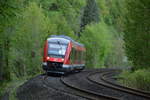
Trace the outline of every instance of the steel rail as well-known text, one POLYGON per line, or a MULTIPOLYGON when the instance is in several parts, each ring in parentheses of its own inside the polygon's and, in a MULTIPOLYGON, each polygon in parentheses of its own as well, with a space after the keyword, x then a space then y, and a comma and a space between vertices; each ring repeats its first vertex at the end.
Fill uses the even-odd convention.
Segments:
POLYGON ((95 99, 81 95, 76 94, 69 92, 68 92, 64 90, 53 87, 52 86, 50 87, 46 79, 49 77, 47 75, 43 77, 43 84, 48 88, 53 89, 57 91, 62 93, 71 95, 83 98, 90 100, 95 100, 95 99))
POLYGON ((90 97, 95 97, 92 99, 96 100, 94 99, 99 100, 120 100, 120 98, 110 96, 102 94, 92 91, 82 88, 79 87, 71 84, 71 83, 65 80, 65 77, 61 77, 61 81, 67 86, 74 89, 83 93, 87 96, 90 97))
POLYGON ((109 80, 108 77, 106 79, 106 75, 107 76, 111 74, 114 74, 116 72, 114 71, 106 71, 106 72, 95 72, 88 75, 87 78, 88 80, 96 84, 97 84, 110 88, 120 91, 131 94, 135 95, 148 99, 150 99, 150 93, 142 91, 127 87, 117 84, 109 80), (95 80, 94 80, 90 77, 96 74, 98 74, 99 73, 100 77, 98 78, 103 81, 102 82, 95 80))

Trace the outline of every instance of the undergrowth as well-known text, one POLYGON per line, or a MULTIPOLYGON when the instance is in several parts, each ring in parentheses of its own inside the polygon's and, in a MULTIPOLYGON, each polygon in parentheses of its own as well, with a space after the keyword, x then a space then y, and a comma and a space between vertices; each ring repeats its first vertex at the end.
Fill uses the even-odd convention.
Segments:
POLYGON ((16 97, 16 92, 17 88, 29 79, 31 79, 29 77, 25 77, 21 79, 19 79, 17 78, 13 80, 8 82, 8 81, 1 83, 0 90, 0 98, 1 100, 2 96, 6 95, 4 94, 6 93, 10 94, 9 95, 8 99, 9 97, 9 100, 17 100, 16 97))
POLYGON ((150 91, 150 69, 142 69, 132 72, 128 71, 124 71, 120 74, 119 78, 120 76, 119 82, 124 85, 130 87, 146 91, 150 91))

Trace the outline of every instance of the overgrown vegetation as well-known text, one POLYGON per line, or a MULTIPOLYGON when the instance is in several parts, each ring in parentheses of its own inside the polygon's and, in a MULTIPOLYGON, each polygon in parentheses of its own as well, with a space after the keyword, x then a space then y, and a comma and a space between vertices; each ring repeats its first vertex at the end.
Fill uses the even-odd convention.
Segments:
POLYGON ((150 73, 150 34, 149 28, 150 24, 150 4, 149 6, 150 1, 144 0, 130 0, 125 2, 126 4, 126 11, 125 13, 126 17, 124 21, 124 28, 125 32, 124 36, 126 53, 130 61, 132 61, 132 64, 133 68, 132 72, 123 73, 122 76, 123 78, 124 76, 124 80, 121 81, 128 86, 134 87, 136 88, 145 90, 150 91, 150 77, 149 79, 150 73))
POLYGON ((109 33, 111 33, 109 29, 109 26, 103 22, 100 22, 100 23, 88 25, 83 32, 83 35, 81 37, 81 42, 84 43, 87 49, 86 54, 87 54, 86 57, 86 62, 87 60, 86 64, 89 68, 90 67, 92 66, 97 68, 104 67, 104 63, 106 58, 110 52, 112 48, 112 43, 111 38, 112 40, 112 34, 109 33), (86 38, 89 37, 91 38, 86 38))
POLYGON ((149 30, 150 22, 150 4, 149 6, 150 1, 144 0, 131 0, 126 2, 127 14, 127 18, 125 22, 125 33, 127 33, 123 36, 125 36, 125 41, 126 51, 129 59, 133 62, 134 68, 134 69, 149 68, 150 66, 150 28, 149 30))
POLYGON ((119 0, 121 1, 115 0, 107 0, 109 1, 103 0, 87 0, 87 5, 85 8, 83 19, 81 25, 81 29, 83 29, 81 33, 80 41, 84 43, 87 49, 86 57, 86 63, 87 67, 98 67, 96 68, 105 67, 111 67, 126 66, 127 64, 126 57, 124 53, 123 46, 123 40, 122 35, 123 37, 123 32, 122 28, 123 28, 122 14, 124 9, 119 10, 121 9, 120 8, 124 2, 124 0, 119 0), (119 54, 119 58, 118 56, 119 54))
POLYGON ((124 79, 120 80, 120 82, 129 87, 130 87, 143 90, 148 91, 150 91, 150 85, 149 87, 150 81, 150 76, 149 78, 150 74, 149 69, 141 69, 139 70, 138 70, 133 73, 134 72, 125 71, 120 75, 121 76, 119 77, 124 79))
MULTIPOLYGON (((45 40, 49 35, 56 34, 60 34, 67 35, 71 37, 77 41, 84 43, 87 50, 86 55, 86 67, 90 68, 97 67, 95 68, 106 67, 124 67, 129 66, 127 57, 123 48, 125 43, 126 53, 129 59, 132 63, 132 65, 135 70, 143 68, 149 70, 150 64, 150 39, 149 28, 150 24, 149 17, 149 0, 129 0, 65 0, 12 0, 1 0, 0 3, 0 68, 0 84, 4 83, 4 81, 9 81, 22 78, 28 76, 32 77, 34 75, 42 72, 41 64, 42 60, 43 48, 43 44, 45 40)), ((150 74, 148 72, 138 75, 139 73, 143 73, 145 70, 136 71, 128 75, 135 77, 146 77, 150 74)), ((149 81, 144 81, 146 85, 149 81)), ((122 82, 128 83, 127 80, 122 82)), ((124 73, 122 76, 126 77, 124 73)), ((149 78, 145 79, 149 80, 149 78)))
POLYGON ((18 87, 19 89, 19 86, 26 82, 29 77, 22 77, 24 78, 14 80, 7 82, 3 82, 6 84, 2 84, 4 85, 0 87, 0 91, 1 89, 0 94, 1 94, 0 97, 1 99, 1 95, 4 94, 5 94, 5 97, 3 98, 8 98, 10 100, 17 100, 17 98, 16 91, 18 87))

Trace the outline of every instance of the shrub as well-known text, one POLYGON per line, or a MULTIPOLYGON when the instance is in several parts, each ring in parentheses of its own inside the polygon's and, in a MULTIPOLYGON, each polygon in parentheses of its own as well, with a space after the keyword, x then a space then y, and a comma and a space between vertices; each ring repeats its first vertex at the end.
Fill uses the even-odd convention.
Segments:
POLYGON ((144 69, 140 69, 142 70, 138 70, 132 73, 128 71, 124 71, 120 76, 121 77, 124 79, 120 80, 120 82, 129 87, 131 87, 143 90, 150 91, 150 84, 149 86, 150 82, 150 76, 149 78, 150 74, 149 70, 150 70, 150 69, 146 69, 148 70, 144 69))
POLYGON ((105 59, 110 51, 111 46, 112 46, 111 42, 112 36, 110 31, 109 30, 109 26, 107 26, 104 22, 100 22, 102 23, 88 25, 83 32, 81 36, 81 37, 80 41, 85 44, 86 50, 87 48, 86 55, 86 63, 87 67, 103 67, 104 65, 104 63, 105 59))

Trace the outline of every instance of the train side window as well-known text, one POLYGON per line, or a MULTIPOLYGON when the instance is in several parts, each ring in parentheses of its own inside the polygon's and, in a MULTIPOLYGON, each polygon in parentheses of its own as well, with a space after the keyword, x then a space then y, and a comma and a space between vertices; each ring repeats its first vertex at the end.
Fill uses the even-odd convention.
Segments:
POLYGON ((83 62, 83 51, 81 51, 81 62, 83 62))
POLYGON ((75 53, 75 48, 71 48, 73 49, 72 51, 73 53, 72 58, 73 64, 75 61, 75 55, 76 51, 75 53))
POLYGON ((75 49, 75 62, 78 63, 78 51, 79 50, 75 49))
POLYGON ((82 60, 81 56, 82 58, 82 51, 79 51, 79 62, 80 64, 82 60))
POLYGON ((81 56, 80 51, 78 51, 78 63, 80 63, 80 58, 81 56))
POLYGON ((80 51, 77 51, 77 63, 79 63, 80 57, 80 51))
POLYGON ((75 49, 74 52, 74 63, 76 63, 76 58, 77 60, 76 56, 77 58, 76 51, 75 49))
POLYGON ((73 51, 72 49, 69 59, 72 65, 73 59, 73 51))
POLYGON ((86 55, 86 54, 84 50, 83 52, 83 60, 85 63, 86 55))
POLYGON ((80 52, 80 64, 82 61, 82 51, 78 51, 80 52))
POLYGON ((84 51, 82 51, 82 62, 84 62, 84 51))

